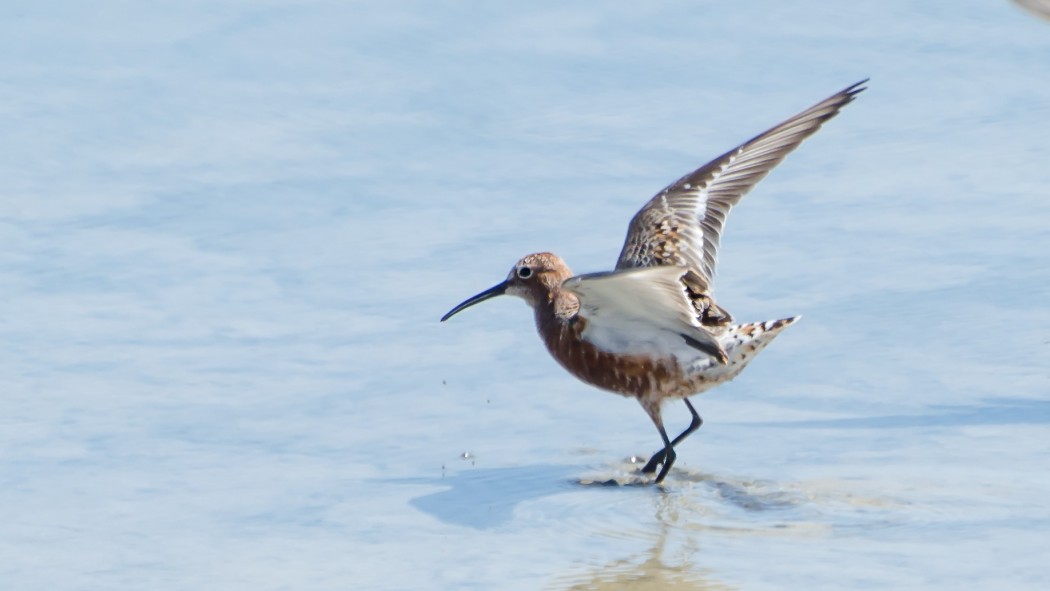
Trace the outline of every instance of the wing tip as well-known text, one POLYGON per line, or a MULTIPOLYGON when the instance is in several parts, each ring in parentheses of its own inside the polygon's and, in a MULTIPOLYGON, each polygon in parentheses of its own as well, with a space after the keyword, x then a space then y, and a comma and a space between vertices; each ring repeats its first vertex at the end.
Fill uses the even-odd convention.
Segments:
POLYGON ((855 94, 863 91, 867 89, 867 87, 862 85, 867 84, 871 79, 870 77, 866 77, 861 80, 849 86, 843 91, 851 94, 855 94))
POLYGON ((748 143, 754 142, 777 128, 796 126, 807 129, 803 134, 796 145, 814 133, 828 121, 838 115, 845 106, 854 101, 859 94, 867 89, 866 85, 871 78, 864 78, 791 118, 763 134, 751 139, 748 143))
POLYGON ((847 87, 837 94, 841 96, 845 99, 844 104, 851 102, 862 92, 863 92, 869 88, 865 85, 870 81, 870 77, 867 77, 847 87))

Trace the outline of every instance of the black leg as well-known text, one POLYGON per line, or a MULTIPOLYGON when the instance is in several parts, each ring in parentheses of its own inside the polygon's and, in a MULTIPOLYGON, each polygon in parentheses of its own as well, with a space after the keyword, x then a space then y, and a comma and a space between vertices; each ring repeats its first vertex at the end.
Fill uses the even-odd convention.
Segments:
MULTIPOLYGON (((672 448, 698 429, 703 423, 702 419, 688 399, 683 399, 692 415, 692 419, 690 425, 680 434, 670 442, 670 447, 672 448)), ((652 454, 650 459, 642 469, 642 473, 654 473, 657 465, 661 464, 664 460, 666 447, 652 454)))
POLYGON ((663 465, 655 481, 656 484, 660 484, 663 481, 676 459, 676 453, 671 442, 668 437, 666 431, 662 425, 658 425, 658 429, 665 445, 662 456, 664 458, 663 465))

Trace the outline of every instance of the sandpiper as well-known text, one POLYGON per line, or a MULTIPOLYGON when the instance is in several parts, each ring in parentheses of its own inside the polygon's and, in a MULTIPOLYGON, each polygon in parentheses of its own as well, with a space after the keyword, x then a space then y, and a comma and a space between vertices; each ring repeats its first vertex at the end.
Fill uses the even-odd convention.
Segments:
POLYGON ((550 354, 570 373, 588 384, 638 400, 659 431, 663 443, 641 470, 649 475, 661 467, 654 483, 662 483, 676 459, 674 447, 701 426, 702 419, 688 399, 736 376, 768 344, 799 317, 734 325, 732 315, 714 301, 713 282, 720 238, 730 209, 754 186, 802 142, 864 90, 865 79, 841 91, 720 156, 661 190, 633 217, 614 271, 574 276, 562 258, 548 252, 531 254, 519 260, 503 282, 460 303, 441 318, 441 322, 470 306, 503 294, 521 297, 533 308, 537 329, 550 354), (682 399, 693 417, 689 426, 674 439, 669 438, 662 422, 661 407, 666 399, 682 399))

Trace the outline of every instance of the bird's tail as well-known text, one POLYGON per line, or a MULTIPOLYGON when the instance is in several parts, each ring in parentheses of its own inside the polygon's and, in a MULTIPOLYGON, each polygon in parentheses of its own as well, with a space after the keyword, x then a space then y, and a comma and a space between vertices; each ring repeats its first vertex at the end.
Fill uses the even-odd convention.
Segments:
POLYGON ((801 318, 801 315, 783 319, 735 325, 730 326, 717 336, 719 343, 726 353, 727 362, 724 366, 716 363, 700 363, 696 369, 713 378, 720 382, 734 378, 743 368, 783 330, 801 318))

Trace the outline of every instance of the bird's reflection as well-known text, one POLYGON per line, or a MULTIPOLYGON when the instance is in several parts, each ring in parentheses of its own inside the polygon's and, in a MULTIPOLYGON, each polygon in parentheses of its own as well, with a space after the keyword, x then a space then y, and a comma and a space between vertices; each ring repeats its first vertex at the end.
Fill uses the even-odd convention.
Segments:
MULTIPOLYGON (((670 487, 654 490, 652 497, 656 529, 650 533, 629 533, 630 538, 648 541, 643 551, 596 566, 582 567, 555 580, 553 588, 571 590, 641 590, 652 589, 677 590, 724 590, 737 588, 719 579, 718 570, 705 564, 704 542, 716 543, 720 535, 749 536, 825 536, 831 533, 834 519, 826 520, 812 514, 817 507, 832 512, 843 509, 848 515, 860 507, 872 511, 885 505, 885 501, 855 495, 835 483, 822 486, 812 483, 774 482, 682 469, 674 471, 670 487)), ((630 471, 630 464, 609 467, 606 472, 579 481, 581 485, 595 487, 636 486, 642 482, 630 471)), ((607 535, 622 538, 623 532, 609 531, 607 535)))
POLYGON ((696 560, 701 554, 697 537, 681 530, 678 525, 682 521, 680 497, 670 494, 664 494, 655 498, 658 529, 651 537, 651 543, 644 551, 636 555, 611 561, 598 567, 560 577, 555 581, 554 588, 570 591, 590 590, 594 591, 613 590, 644 591, 649 590, 694 591, 724 591, 736 588, 718 580, 716 576, 696 560), (674 551, 668 551, 669 541, 676 532, 682 546, 674 551))

